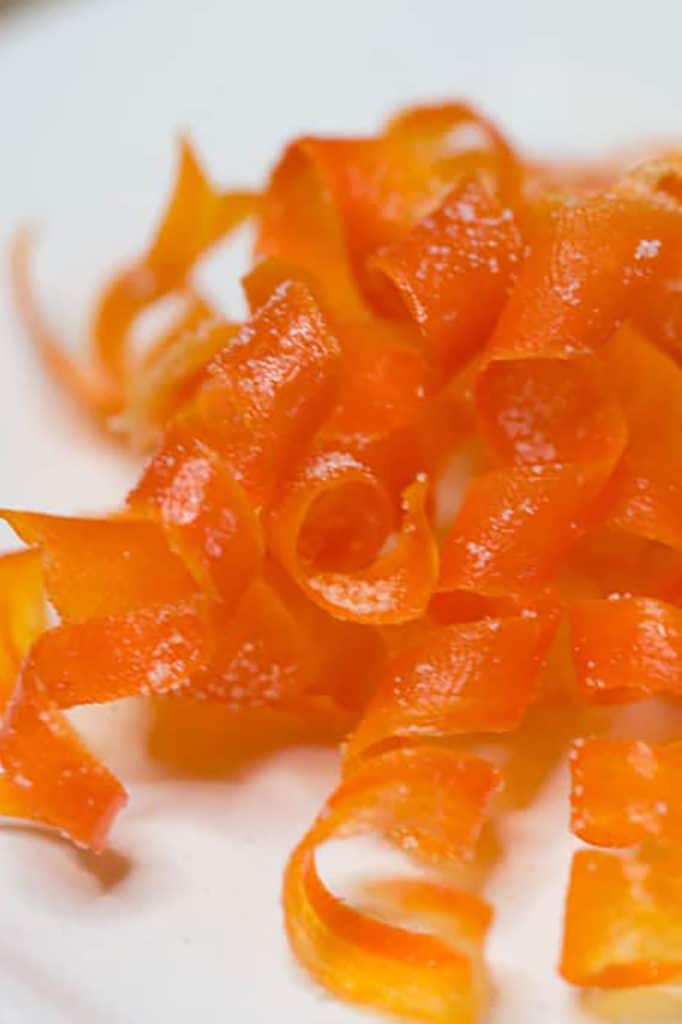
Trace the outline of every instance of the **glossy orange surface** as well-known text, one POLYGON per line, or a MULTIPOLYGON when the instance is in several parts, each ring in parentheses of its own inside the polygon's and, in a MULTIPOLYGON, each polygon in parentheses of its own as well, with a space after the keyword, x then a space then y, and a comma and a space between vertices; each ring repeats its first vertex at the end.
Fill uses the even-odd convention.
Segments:
POLYGON ((40 559, 35 550, 0 557, 0 579, 4 587, 0 605, 0 723, 0 812, 3 816, 56 828, 76 843, 96 849, 104 847, 109 828, 116 814, 126 803, 126 791, 104 766, 92 756, 50 698, 43 693, 30 664, 31 656, 24 660, 36 638, 38 645, 48 633, 40 633, 47 626, 46 605, 40 559))
POLYGON ((642 741, 619 739, 589 738, 575 742, 570 754, 572 829, 580 838, 594 845, 620 847, 633 846, 649 838, 682 841, 682 803, 679 790, 679 773, 682 760, 682 744, 678 742, 663 744, 649 744, 642 741))
POLYGON ((621 856, 598 851, 581 851, 574 856, 568 894, 561 966, 562 975, 574 984, 615 988, 657 984, 677 983, 682 975, 682 865, 678 848, 646 851, 636 856, 621 856))
POLYGON ((178 553, 203 589, 216 598, 230 604, 239 597, 259 571, 264 552, 264 541, 259 517, 247 494, 212 450, 181 429, 166 432, 161 448, 151 460, 138 484, 128 498, 128 505, 135 514, 151 518, 162 526, 170 548, 178 553))
POLYGON ((671 605, 651 598, 620 597, 608 600, 576 602, 570 613, 574 662, 578 685, 587 698, 595 700, 626 701, 652 695, 679 695, 682 687, 682 610, 671 605))

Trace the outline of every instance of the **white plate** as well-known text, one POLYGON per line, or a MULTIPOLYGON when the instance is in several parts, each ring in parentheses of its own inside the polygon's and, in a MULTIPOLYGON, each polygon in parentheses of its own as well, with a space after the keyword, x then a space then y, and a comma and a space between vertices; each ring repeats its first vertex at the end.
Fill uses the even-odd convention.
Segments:
MULTIPOLYGON (((4 246, 16 223, 31 217, 47 227, 38 267, 53 313, 73 340, 84 330, 84 311, 100 277, 142 243, 171 175, 173 135, 188 127, 216 176, 226 182, 258 183, 282 142, 298 132, 370 131, 389 110, 416 99, 466 94, 484 106, 520 141, 534 148, 583 151, 682 130, 682 77, 678 68, 682 8, 665 0, 642 5, 574 0, 569 4, 347 0, 343 3, 251 0, 247 3, 164 0, 62 2, 0 17, 0 242, 4 246)), ((138 707, 126 704, 85 713, 92 743, 130 786, 133 801, 114 831, 114 849, 97 867, 64 844, 12 829, 0 829, 0 1024, 225 1024, 259 1024, 267 1020, 323 1024, 367 1018, 321 994, 292 965, 282 933, 278 900, 282 864, 335 781, 336 757, 326 750, 294 750, 254 764, 238 778, 211 782, 171 780, 145 754, 145 724, 138 707)), ((572 844, 567 835, 567 787, 563 769, 544 789, 531 810, 510 816, 501 827, 507 855, 487 890, 499 910, 489 950, 498 996, 490 1024, 576 1024, 590 1020, 555 974, 562 902, 572 844)), ((39 374, 14 322, 3 272, 0 276, 0 504, 70 512, 115 506, 136 469, 132 459, 92 439, 39 374)), ((211 280, 235 304, 237 261, 233 254, 211 280)))

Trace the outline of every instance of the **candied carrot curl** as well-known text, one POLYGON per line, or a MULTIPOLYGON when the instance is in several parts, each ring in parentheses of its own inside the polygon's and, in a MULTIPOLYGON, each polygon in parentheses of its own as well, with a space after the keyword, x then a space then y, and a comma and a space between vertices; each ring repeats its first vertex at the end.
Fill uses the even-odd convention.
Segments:
POLYGON ((29 663, 33 642, 40 643, 46 635, 46 602, 39 556, 34 550, 0 557, 0 579, 4 585, 0 604, 0 637, 2 641, 0 688, 0 815, 56 828, 75 843, 96 850, 103 849, 111 822, 127 800, 125 791, 119 782, 86 748, 52 700, 42 692, 29 663))
POLYGON ((314 851, 327 840, 375 830, 417 858, 441 864, 471 859, 490 800, 500 785, 497 771, 483 759, 436 748, 387 752, 371 759, 343 782, 330 797, 319 818, 291 856, 284 878, 284 913, 290 941, 299 959, 318 980, 344 998, 381 1007, 408 1019, 436 1022, 473 1020, 482 1000, 479 974, 482 943, 491 917, 486 904, 479 898, 444 885, 403 880, 383 887, 383 907, 395 916, 408 893, 413 909, 434 929, 434 935, 410 931, 349 907, 326 888, 317 871, 314 851))
POLYGON ((682 946, 679 923, 682 906, 682 869, 679 846, 644 850, 638 855, 624 857, 600 851, 579 851, 574 858, 568 895, 561 965, 562 976, 575 984, 609 988, 622 988, 678 982, 682 974, 682 946))
POLYGON ((623 702, 653 695, 677 696, 682 694, 682 609, 651 598, 619 597, 614 599, 578 602, 571 608, 572 646, 578 686, 588 700, 616 702, 623 702))
MULTIPOLYGON (((286 929, 293 951, 315 980, 344 999, 434 1024, 474 1024, 484 1003, 483 947, 492 912, 480 895, 452 886, 452 873, 472 858, 503 781, 497 768, 471 751, 472 736, 515 733, 534 704, 557 716, 577 704, 603 706, 682 695, 682 304, 682 162, 674 150, 627 167, 622 159, 583 165, 529 161, 473 106, 455 102, 407 109, 372 137, 296 139, 284 149, 261 192, 217 190, 186 140, 181 142, 178 175, 158 229, 141 257, 112 275, 96 303, 85 359, 68 353, 45 319, 30 282, 31 235, 18 233, 10 261, 18 311, 47 368, 99 426, 151 457, 120 509, 99 519, 5 509, 0 514, 30 550, 0 558, 0 813, 57 830, 80 845, 99 851, 127 797, 121 783, 86 749, 63 713, 72 706, 152 696, 160 750, 177 763, 260 728, 263 750, 282 738, 343 739, 341 781, 289 859, 283 893, 286 929), (318 871, 317 854, 326 842, 370 832, 440 873, 435 879, 386 879, 367 884, 350 904, 332 892, 318 871), (249 317, 230 321, 198 289, 195 270, 205 253, 250 218, 256 220, 255 258, 242 280, 249 317), (138 343, 156 302, 172 295, 180 311, 163 331, 138 343), (60 620, 48 626, 47 602, 60 620)), ((633 987, 680 979, 680 744, 600 735, 575 740, 570 750, 572 830, 592 845, 636 849, 628 856, 582 850, 575 857, 568 894, 561 971, 576 986, 633 987)))
POLYGON ((64 622, 80 621, 105 615, 122 613, 152 605, 190 598, 200 589, 181 560, 169 548, 160 527, 154 523, 130 521, 123 519, 74 518, 18 511, 5 511, 1 515, 22 540, 38 550, 42 559, 47 596, 64 622))
MULTIPOLYGON (((438 570, 437 549, 425 508, 427 481, 421 478, 405 491, 403 520, 394 550, 380 555, 367 567, 344 573, 318 569, 314 564, 306 565, 299 552, 299 539, 307 516, 315 503, 335 489, 367 481, 370 491, 375 484, 371 473, 352 459, 334 453, 305 465, 302 472, 271 516, 270 536, 273 552, 293 578, 313 601, 338 618, 369 624, 394 624, 417 619, 423 614, 435 587, 438 570)), ((366 538, 359 538, 357 543, 366 544, 366 538)))
POLYGON ((648 744, 642 741, 593 737, 575 742, 570 755, 572 786, 572 830, 581 838, 597 846, 629 847, 651 838, 679 842, 682 837, 682 807, 678 784, 682 745, 679 741, 663 744, 648 744))
POLYGON ((288 281, 281 285, 234 338, 230 338, 204 368, 193 398, 178 411, 175 421, 217 453, 258 506, 268 503, 325 417, 336 392, 340 367, 340 348, 311 292, 300 282, 288 281))
POLYGON ((516 197, 522 175, 514 152, 498 130, 477 112, 464 104, 445 104, 441 106, 415 108, 393 120, 379 137, 368 139, 303 138, 290 146, 274 171, 263 198, 262 218, 257 247, 258 254, 283 258, 311 273, 319 282, 327 301, 356 311, 362 307, 362 291, 373 294, 366 260, 381 247, 397 241, 440 204, 453 185, 475 174, 491 182, 493 191, 506 203, 516 197))
MULTIPOLYGON (((385 306, 391 301, 390 284, 394 289, 393 306, 400 301, 416 324, 428 349, 437 363, 450 370, 463 363, 486 339, 502 309, 520 262, 522 242, 511 209, 503 207, 474 178, 456 186, 434 213, 415 226, 407 237, 380 250, 369 266, 387 279, 385 306)), ((375 288, 380 288, 381 282, 377 275, 375 288)))
POLYGON ((209 182, 189 142, 183 139, 180 144, 179 164, 173 193, 161 222, 147 250, 136 263, 117 274, 102 292, 93 316, 90 361, 83 365, 71 358, 49 327, 34 296, 29 273, 31 235, 23 232, 16 237, 12 263, 17 306, 40 355, 74 398, 99 419, 108 419, 123 409, 139 372, 146 370, 134 358, 130 332, 137 317, 149 306, 171 292, 176 292, 190 303, 183 319, 162 347, 168 348, 178 335, 183 336, 211 317, 209 307, 192 289, 189 278, 194 265, 210 247, 254 214, 258 207, 258 195, 248 192, 220 192, 209 182))
POLYGON ((477 621, 446 626, 425 628, 418 639, 402 648, 387 665, 364 715, 346 747, 346 762, 384 746, 413 741, 422 737, 442 738, 461 734, 511 731, 519 725, 533 699, 544 658, 554 634, 556 617, 510 617, 504 618, 485 617, 477 621), (423 686, 425 677, 430 681, 428 687, 423 686))
POLYGON ((39 553, 33 549, 0 557, 0 712, 1 716, 13 690, 16 674, 27 652, 46 627, 43 575, 39 553))
POLYGON ((597 353, 646 293, 658 262, 662 265, 678 251, 682 209, 654 191, 633 193, 626 180, 617 192, 595 195, 555 213, 527 257, 483 357, 477 383, 477 398, 483 433, 494 458, 508 465, 473 479, 466 493, 460 512, 443 546, 441 588, 478 590, 493 595, 549 582, 577 539, 605 516, 609 505, 600 499, 627 443, 627 424, 622 408, 606 384, 597 353))
POLYGON ((244 489, 214 452, 180 427, 166 432, 163 447, 150 461, 142 478, 128 498, 128 505, 133 513, 158 521, 163 528, 169 547, 180 555, 205 591, 228 604, 235 602, 259 570, 265 552, 260 520, 244 489))

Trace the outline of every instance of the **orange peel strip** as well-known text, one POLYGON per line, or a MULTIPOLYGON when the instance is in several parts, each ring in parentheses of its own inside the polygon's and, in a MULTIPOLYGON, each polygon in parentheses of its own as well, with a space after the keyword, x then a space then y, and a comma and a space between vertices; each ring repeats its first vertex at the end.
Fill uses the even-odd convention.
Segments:
POLYGON ((576 539, 607 514, 607 505, 597 503, 624 449, 627 439, 625 417, 603 385, 603 375, 593 355, 641 301, 654 274, 677 251, 682 215, 678 205, 656 191, 637 188, 626 177, 615 194, 599 194, 557 211, 527 257, 483 358, 476 386, 481 426, 491 449, 508 467, 473 480, 443 550, 441 589, 478 589, 494 595, 544 584, 550 579, 576 539))
POLYGON ((94 363, 117 390, 124 391, 128 366, 127 342, 129 329, 137 315, 147 306, 171 291, 184 286, 188 275, 196 262, 213 244, 255 213, 258 207, 258 195, 248 192, 233 192, 221 193, 210 183, 189 142, 182 138, 175 185, 158 229, 146 252, 138 262, 115 276, 102 294, 94 314, 92 331, 94 363))

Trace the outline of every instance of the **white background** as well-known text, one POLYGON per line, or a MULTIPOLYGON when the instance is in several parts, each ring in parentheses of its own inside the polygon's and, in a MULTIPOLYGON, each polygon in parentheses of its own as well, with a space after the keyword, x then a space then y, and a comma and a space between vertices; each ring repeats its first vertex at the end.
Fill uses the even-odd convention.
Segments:
MULTIPOLYGON (((2 252, 15 225, 29 218, 44 226, 38 269, 51 310, 74 345, 84 331, 87 303, 103 273, 135 251, 146 235, 170 179, 174 136, 188 128, 217 179, 258 185, 282 143, 297 132, 371 131, 384 115, 407 101, 465 95, 501 120, 516 141, 536 151, 589 151, 642 138, 682 134, 681 8, 677 2, 493 2, 257 0, 240 3, 194 0, 63 0, 0 16, 0 244, 2 252)), ((235 778, 209 782, 170 779, 144 754, 145 725, 138 708, 124 705, 87 712, 94 744, 132 788, 132 803, 114 831, 114 850, 98 871, 63 844, 9 828, 0 830, 0 1024, 233 1024, 273 1021, 321 1024, 367 1019, 321 994, 292 966, 282 935, 278 902, 280 875, 287 853, 309 822, 335 779, 336 757, 329 751, 299 749, 256 763, 235 778)), ((565 776, 561 770, 530 811, 507 816, 500 827, 507 855, 487 890, 499 909, 489 951, 498 992, 490 1024, 576 1024, 593 1020, 555 976, 563 892, 569 861, 565 776)), ((135 471, 134 460, 94 440, 41 377, 13 319, 4 269, 0 273, 0 505, 70 512, 115 506, 135 471)), ((235 307, 235 256, 213 269, 210 283, 235 307)))

